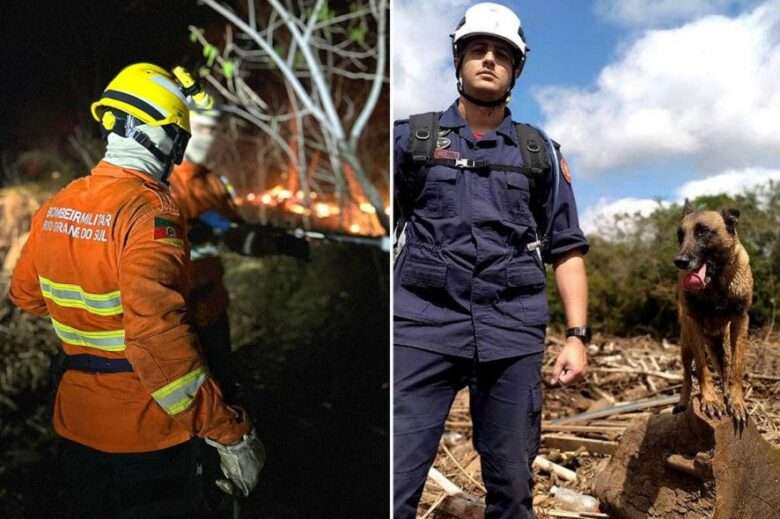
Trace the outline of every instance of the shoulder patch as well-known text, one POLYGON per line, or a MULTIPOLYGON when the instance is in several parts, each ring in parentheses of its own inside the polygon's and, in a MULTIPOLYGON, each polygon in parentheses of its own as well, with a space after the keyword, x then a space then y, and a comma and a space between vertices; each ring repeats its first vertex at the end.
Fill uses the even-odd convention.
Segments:
POLYGON ((570 185, 572 181, 572 175, 571 177, 570 169, 568 163, 565 158, 561 157, 560 162, 560 169, 563 177, 570 185))
POLYGON ((181 224, 177 221, 169 217, 161 216, 154 216, 154 240, 180 247, 184 247, 184 233, 181 224))

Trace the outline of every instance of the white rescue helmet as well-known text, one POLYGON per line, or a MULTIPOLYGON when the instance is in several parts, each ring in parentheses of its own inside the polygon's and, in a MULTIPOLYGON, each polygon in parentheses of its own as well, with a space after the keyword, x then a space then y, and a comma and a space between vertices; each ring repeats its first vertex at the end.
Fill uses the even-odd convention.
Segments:
POLYGON ((510 45, 515 55, 515 67, 519 69, 515 74, 519 75, 529 49, 526 42, 521 20, 512 10, 505 6, 490 2, 483 2, 469 8, 455 30, 450 36, 452 38, 453 56, 457 62, 462 43, 471 37, 480 36, 494 37, 504 41, 510 45))
MULTIPOLYGON (((508 7, 491 2, 482 2, 467 9, 463 18, 450 36, 452 40, 452 48, 454 64, 458 81, 458 90, 463 94, 462 85, 460 79, 460 55, 464 49, 464 44, 473 37, 482 36, 495 38, 506 42, 510 47, 513 53, 513 65, 514 73, 511 84, 505 96, 498 100, 486 103, 481 101, 477 104, 493 106, 506 101, 517 77, 521 74, 525 64, 527 54, 530 50, 526 42, 520 18, 508 7)), ((470 96, 466 97, 474 101, 470 96)))

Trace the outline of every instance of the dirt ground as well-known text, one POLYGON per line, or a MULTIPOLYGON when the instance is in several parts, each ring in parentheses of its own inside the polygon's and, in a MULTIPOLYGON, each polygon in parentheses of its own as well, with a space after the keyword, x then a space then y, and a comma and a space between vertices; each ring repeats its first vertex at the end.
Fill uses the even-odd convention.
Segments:
MULTIPOLYGON (((651 414, 672 413, 672 403, 629 413, 615 414, 588 421, 579 421, 572 425, 585 427, 576 431, 564 431, 552 421, 621 403, 674 395, 679 391, 682 372, 678 345, 665 340, 657 341, 648 336, 625 338, 596 336, 589 348, 590 373, 587 380, 566 388, 554 387, 545 382, 542 443, 540 455, 575 472, 577 481, 569 482, 536 467, 535 472, 534 507, 539 518, 568 517, 564 514, 555 515, 561 508, 549 493, 553 484, 593 496, 596 477, 609 461, 610 455, 593 451, 611 452, 631 425, 651 414), (560 437, 576 439, 562 441, 560 437)), ((780 333, 752 332, 746 367, 746 388, 749 413, 762 437, 775 447, 780 446, 780 402, 776 398, 780 390, 780 333)), ((466 492, 482 501, 485 493, 481 480, 479 458, 471 443, 472 433, 468 409, 468 393, 465 389, 458 395, 449 416, 434 466, 447 478, 466 492)), ((418 511, 418 518, 472 517, 467 513, 449 514, 445 510, 452 501, 445 498, 445 492, 429 476, 418 511)), ((713 508, 713 496, 704 489, 694 506, 696 519, 709 518, 713 508)), ((549 380, 551 369, 562 338, 552 335, 545 356, 545 381, 549 380)))

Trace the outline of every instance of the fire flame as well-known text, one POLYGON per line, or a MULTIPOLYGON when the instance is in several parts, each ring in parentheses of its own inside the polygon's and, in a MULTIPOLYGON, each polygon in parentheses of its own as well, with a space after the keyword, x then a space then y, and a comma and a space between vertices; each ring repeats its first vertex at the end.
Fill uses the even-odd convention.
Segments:
MULTIPOLYGON (((263 192, 250 192, 235 198, 236 203, 241 206, 259 207, 293 215, 310 217, 320 222, 316 227, 348 232, 352 234, 370 236, 378 236, 384 234, 383 230, 376 216, 376 209, 367 201, 356 202, 350 201, 342 208, 334 201, 325 199, 319 194, 314 192, 310 193, 310 203, 306 204, 304 194, 302 190, 293 191, 282 185, 276 185, 263 192)), ((389 215, 389 207, 383 207, 384 212, 389 215)))

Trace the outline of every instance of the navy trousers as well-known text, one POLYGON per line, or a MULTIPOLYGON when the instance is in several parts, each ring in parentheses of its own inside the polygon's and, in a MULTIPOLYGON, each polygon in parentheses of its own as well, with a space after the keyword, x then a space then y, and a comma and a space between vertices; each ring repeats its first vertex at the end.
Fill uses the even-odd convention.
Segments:
POLYGON ((481 457, 483 481, 487 490, 486 519, 515 519, 534 518, 532 507, 532 463, 539 449, 541 429, 541 371, 543 354, 539 353, 488 362, 459 358, 410 347, 396 346, 394 350, 394 519, 414 519, 427 474, 436 455, 445 420, 457 392, 464 387, 469 387, 474 446, 481 457))
POLYGON ((59 460, 63 483, 67 488, 68 497, 56 516, 71 519, 109 518, 122 519, 186 519, 198 517, 198 502, 202 483, 197 469, 196 454, 192 443, 188 442, 158 451, 139 453, 117 454, 98 451, 71 441, 61 438, 59 460))

